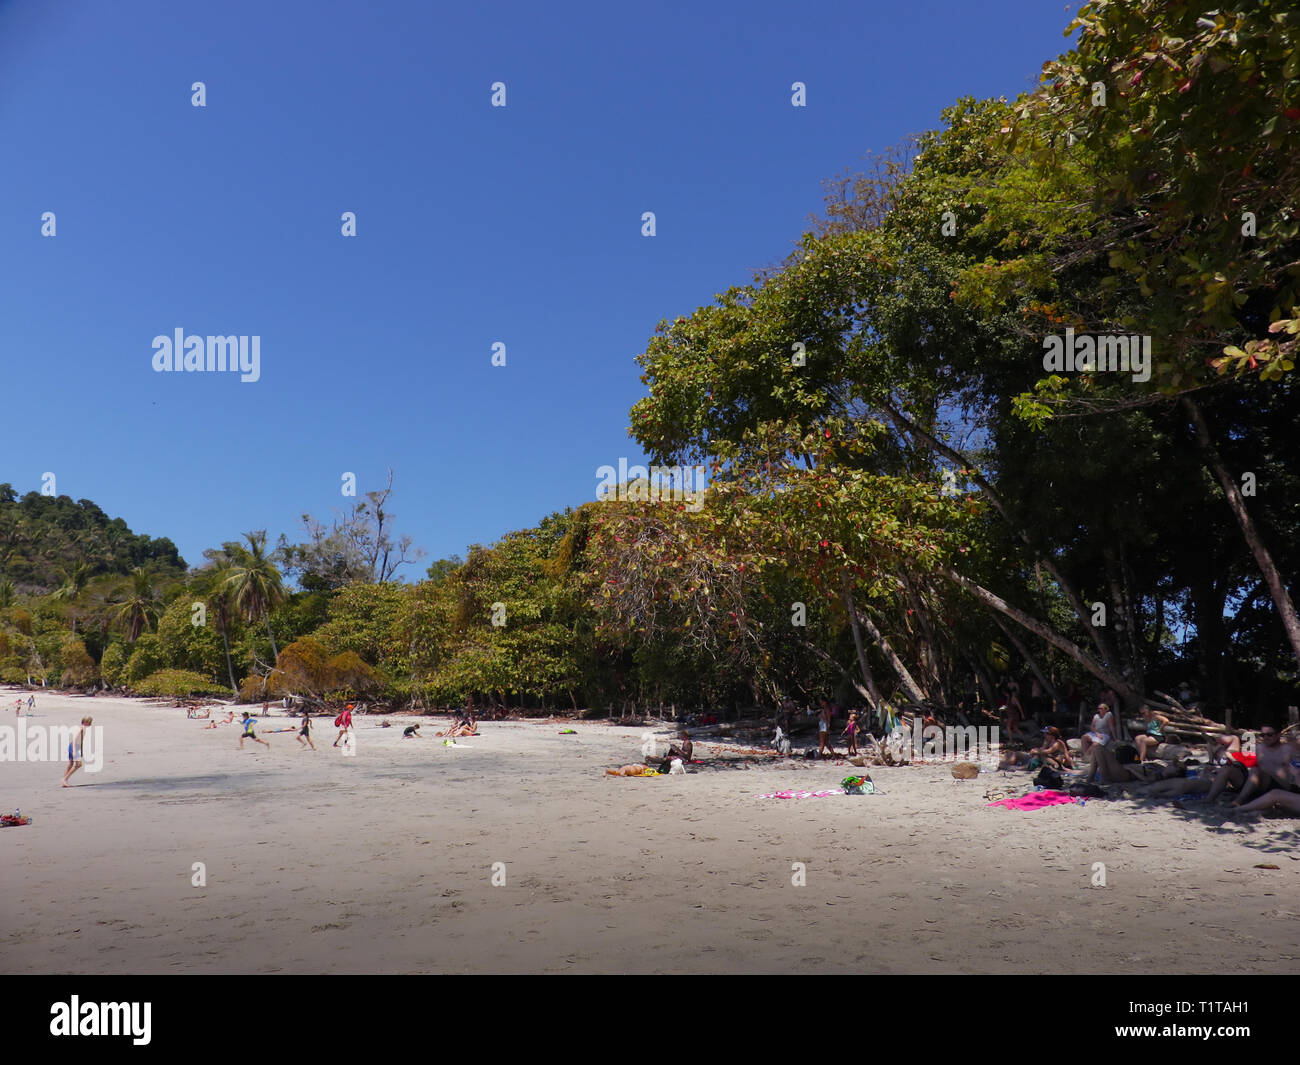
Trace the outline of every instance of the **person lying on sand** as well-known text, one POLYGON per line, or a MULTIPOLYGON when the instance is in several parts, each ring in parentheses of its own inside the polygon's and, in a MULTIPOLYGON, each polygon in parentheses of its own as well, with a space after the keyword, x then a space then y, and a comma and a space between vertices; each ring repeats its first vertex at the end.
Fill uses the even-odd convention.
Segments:
POLYGON ((1275 789, 1248 802, 1238 805, 1234 812, 1249 813, 1263 812, 1276 807, 1300 815, 1300 793, 1275 789))
POLYGON ((623 766, 618 769, 605 769, 606 775, 623 776, 637 776, 656 775, 655 771, 646 765, 637 763, 623 766))
POLYGON ((205 728, 215 728, 219 725, 227 725, 233 722, 234 718, 234 711, 230 710, 224 720, 211 719, 205 728))
POLYGON ((1178 798, 1203 794, 1211 787, 1212 782, 1209 777, 1174 777, 1143 783, 1134 782, 1123 785, 1126 791, 1131 789, 1137 798, 1178 798))
POLYGON ((1090 770, 1084 776, 1085 781, 1096 778, 1099 783, 1108 784, 1123 784, 1131 781, 1146 782, 1169 779, 1183 774, 1183 768, 1177 765, 1163 766, 1157 763, 1143 763, 1121 764, 1112 750, 1100 744, 1093 744, 1091 751, 1092 761, 1090 770))

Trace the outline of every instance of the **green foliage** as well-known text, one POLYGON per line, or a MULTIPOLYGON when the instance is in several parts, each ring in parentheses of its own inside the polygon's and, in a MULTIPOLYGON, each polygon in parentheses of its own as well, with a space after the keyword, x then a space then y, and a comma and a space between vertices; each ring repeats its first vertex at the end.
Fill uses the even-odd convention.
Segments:
POLYGON ((127 684, 134 688, 147 677, 167 666, 166 656, 158 636, 154 634, 145 634, 135 641, 134 647, 125 668, 123 678, 127 684))
POLYGON ((140 694, 157 697, 182 697, 196 695, 215 695, 226 694, 226 689, 201 674, 181 669, 164 669, 152 673, 135 683, 134 687, 140 694))
POLYGON ((53 497, 30 491, 19 500, 10 484, 0 484, 0 575, 18 589, 41 595, 68 585, 70 575, 83 584, 90 576, 100 574, 125 574, 141 566, 169 576, 179 576, 186 568, 170 540, 133 534, 121 519, 109 519, 99 507, 87 500, 74 501, 66 496, 53 497))
POLYGON ((111 687, 115 687, 120 684, 124 676, 128 655, 124 645, 115 642, 108 645, 104 652, 100 662, 100 672, 104 683, 111 687))

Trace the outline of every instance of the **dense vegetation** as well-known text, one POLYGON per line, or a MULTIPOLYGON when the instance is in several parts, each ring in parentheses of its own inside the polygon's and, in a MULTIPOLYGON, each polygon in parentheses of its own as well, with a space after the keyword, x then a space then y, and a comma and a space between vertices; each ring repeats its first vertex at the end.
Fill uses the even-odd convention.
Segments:
POLYGON ((1007 678, 1033 676, 1050 698, 1073 686, 1114 689, 1130 708, 1147 692, 1190 682, 1209 707, 1270 714, 1299 701, 1300 629, 1288 581, 1300 568, 1299 403, 1292 369, 1300 323, 1300 164, 1293 149, 1300 124, 1300 14, 1264 0, 1207 15, 1179 0, 1099 0, 1079 10, 1075 50, 1045 66, 1039 89, 1017 100, 958 100, 942 126, 830 186, 826 209, 784 263, 657 329, 640 358, 648 394, 632 407, 632 435, 662 463, 705 464, 711 480, 706 502, 588 502, 431 567, 417 584, 397 581, 412 552, 410 537, 393 540, 388 486, 327 528, 309 518, 304 544, 253 533, 208 552, 204 565, 185 573, 171 543, 136 536, 83 500, 0 497, 0 679, 123 684, 148 692, 235 688, 246 698, 293 693, 444 705, 472 696, 529 707, 730 706, 831 692, 865 703, 995 701, 1007 678), (1120 371, 1046 363, 1051 339, 1145 336, 1151 364, 1120 371))

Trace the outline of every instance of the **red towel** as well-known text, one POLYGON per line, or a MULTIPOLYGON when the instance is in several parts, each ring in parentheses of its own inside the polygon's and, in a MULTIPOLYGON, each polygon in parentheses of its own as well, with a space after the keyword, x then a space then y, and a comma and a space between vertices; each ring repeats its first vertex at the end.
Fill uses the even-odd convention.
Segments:
POLYGON ((1230 751, 1230 756, 1244 766, 1248 768, 1254 767, 1257 763, 1257 756, 1252 753, 1245 753, 1238 751, 1230 751))

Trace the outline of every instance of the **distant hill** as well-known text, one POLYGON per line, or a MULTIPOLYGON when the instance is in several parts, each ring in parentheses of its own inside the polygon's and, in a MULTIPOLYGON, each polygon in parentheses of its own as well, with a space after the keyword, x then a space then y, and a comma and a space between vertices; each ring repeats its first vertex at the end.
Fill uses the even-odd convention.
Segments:
POLYGON ((11 484, 0 484, 0 580, 10 580, 20 594, 47 594, 62 585, 66 574, 76 563, 87 567, 89 577, 128 573, 136 567, 145 567, 162 575, 183 575, 187 568, 171 540, 134 534, 121 518, 110 518, 95 504, 85 499, 76 501, 65 495, 54 497, 31 491, 19 499, 11 484))

